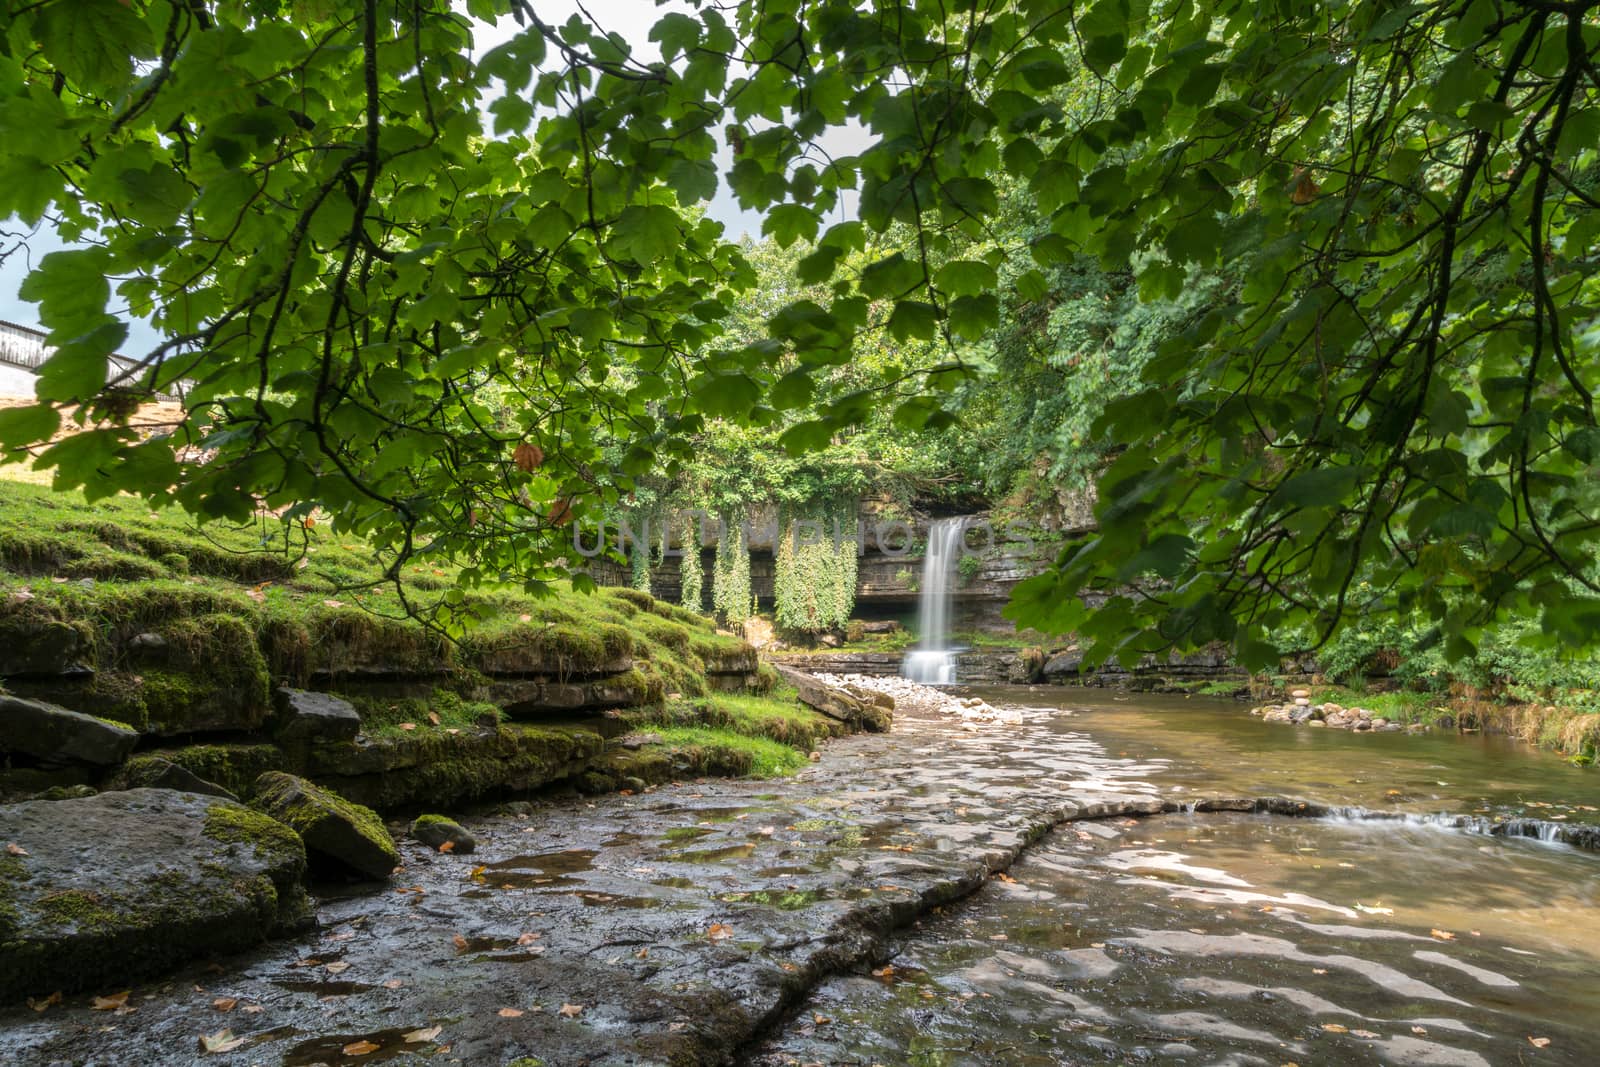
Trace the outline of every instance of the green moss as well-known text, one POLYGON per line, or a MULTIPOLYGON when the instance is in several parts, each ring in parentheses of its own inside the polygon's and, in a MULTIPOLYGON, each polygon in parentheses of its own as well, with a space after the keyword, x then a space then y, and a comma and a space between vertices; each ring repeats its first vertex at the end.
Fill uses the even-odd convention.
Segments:
POLYGON ((292 850, 304 848, 292 828, 266 815, 240 805, 219 803, 208 807, 203 830, 204 835, 219 842, 231 845, 251 845, 258 856, 288 848, 292 850))
POLYGON ((45 921, 57 925, 69 925, 84 931, 100 931, 117 928, 126 912, 114 895, 98 893, 86 890, 70 889, 47 894, 37 898, 34 905, 45 921))
POLYGON ((367 695, 352 695, 348 698, 361 716, 363 732, 373 739, 390 740, 430 736, 455 730, 476 731, 486 726, 497 727, 505 716, 501 709, 486 702, 469 700, 452 690, 440 687, 434 689, 425 697, 389 699, 367 695), (411 725, 411 730, 402 729, 402 723, 411 725))
POLYGON ((748 775, 758 778, 776 777, 791 774, 807 763, 806 757, 795 749, 775 741, 743 735, 727 730, 693 727, 665 727, 659 731, 666 745, 681 748, 699 748, 713 750, 712 759, 719 762, 740 763, 748 760, 748 775))
POLYGON ((351 823, 364 834, 381 840, 389 838, 387 829, 374 811, 364 806, 350 802, 335 792, 285 774, 276 774, 257 792, 256 803, 263 807, 284 807, 283 817, 290 827, 303 836, 331 812, 351 823), (297 789, 304 791, 315 804, 284 804, 297 789))
POLYGON ((454 827, 459 825, 456 821, 445 816, 434 814, 423 814, 416 817, 412 822, 413 829, 420 826, 443 825, 454 827))
POLYGON ((18 885, 31 879, 32 875, 27 869, 21 858, 6 854, 0 854, 0 945, 14 936, 21 918, 15 900, 18 885))
POLYGON ((217 784, 237 795, 248 796, 256 779, 266 771, 284 769, 288 764, 286 754, 276 746, 267 744, 203 744, 184 746, 180 748, 152 750, 146 754, 166 759, 203 779, 217 784))
POLYGON ((808 753, 826 739, 845 734, 849 730, 842 724, 798 703, 793 687, 778 686, 769 694, 715 694, 702 698, 669 702, 665 706, 633 714, 629 720, 639 725, 690 726, 707 727, 778 742, 808 753))

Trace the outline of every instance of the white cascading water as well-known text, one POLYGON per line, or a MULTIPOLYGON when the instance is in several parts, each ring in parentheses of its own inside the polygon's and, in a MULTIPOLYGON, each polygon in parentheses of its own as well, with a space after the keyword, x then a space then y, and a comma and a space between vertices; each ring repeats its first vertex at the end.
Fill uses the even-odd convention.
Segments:
POLYGON ((951 684, 955 682, 955 654, 949 647, 950 598, 968 519, 963 517, 935 520, 930 527, 922 574, 919 607, 919 644, 907 654, 902 665, 902 676, 923 684, 951 684))

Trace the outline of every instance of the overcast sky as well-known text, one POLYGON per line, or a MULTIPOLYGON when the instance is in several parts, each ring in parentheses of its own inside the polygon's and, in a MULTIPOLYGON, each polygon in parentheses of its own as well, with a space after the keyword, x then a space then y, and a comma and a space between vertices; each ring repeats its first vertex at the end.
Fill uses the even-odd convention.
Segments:
MULTIPOLYGON (((607 31, 619 33, 634 46, 636 57, 645 62, 660 59, 659 48, 647 39, 650 29, 663 13, 674 10, 693 11, 689 4, 674 0, 658 4, 650 0, 591 0, 583 7, 607 31)), ((38 322, 35 306, 17 299, 17 290, 28 270, 44 254, 62 247, 45 224, 24 248, 0 264, 0 318, 30 327, 38 322)), ((745 234, 759 237, 761 219, 757 213, 742 211, 724 185, 707 207, 709 215, 725 224, 728 238, 737 239, 745 234)), ((476 50, 480 54, 520 31, 515 22, 507 16, 496 27, 480 23, 475 32, 476 50)), ((866 140, 860 130, 838 130, 822 140, 825 148, 834 155, 851 154, 860 150, 866 140)), ((577 0, 538 0, 536 7, 544 21, 559 26, 579 11, 577 0)), ((131 354, 155 345, 155 331, 134 320, 126 348, 131 354)), ((0 220, 0 230, 14 231, 20 228, 15 221, 0 220)), ((729 160, 719 159, 719 168, 725 168, 729 160)), ((8 247, 12 241, 2 238, 1 247, 8 247)))

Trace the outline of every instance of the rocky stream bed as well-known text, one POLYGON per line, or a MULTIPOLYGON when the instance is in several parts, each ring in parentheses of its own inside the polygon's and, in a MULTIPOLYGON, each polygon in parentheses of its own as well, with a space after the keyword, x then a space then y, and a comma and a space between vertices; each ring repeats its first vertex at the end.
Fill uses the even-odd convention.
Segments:
MULTIPOLYGON (((1600 993, 1600 859, 1579 849, 1442 832, 1426 823, 1332 820, 1346 809, 1231 790, 1237 771, 1209 790, 1202 768, 1113 732, 1082 728, 1071 697, 996 690, 974 706, 886 681, 899 695, 893 732, 837 738, 798 776, 767 781, 698 780, 633 793, 535 799, 462 814, 477 851, 449 854, 403 839, 401 872, 387 885, 317 885, 314 932, 191 966, 159 982, 105 988, 0 1014, 0 1062, 29 1064, 357 1064, 415 1059, 462 1064, 1058 1064, 1100 1062, 1488 1064, 1590 1062, 1586 1016, 1600 993)), ((1370 741, 1420 744, 1402 733, 1370 741)))

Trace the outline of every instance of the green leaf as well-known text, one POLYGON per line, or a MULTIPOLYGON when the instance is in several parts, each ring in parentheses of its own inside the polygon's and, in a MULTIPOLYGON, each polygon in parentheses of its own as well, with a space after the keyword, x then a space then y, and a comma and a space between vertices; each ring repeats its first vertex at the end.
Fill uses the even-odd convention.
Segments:
POLYGON ((114 319, 59 345, 55 353, 40 366, 36 391, 41 399, 56 401, 82 401, 97 395, 105 388, 108 378, 108 359, 126 339, 129 327, 114 319))
POLYGON ((938 309, 926 302, 903 300, 896 303, 887 324, 890 332, 897 340, 930 339, 937 335, 938 309))
POLYGON ((631 205, 623 210, 614 227, 610 244, 615 253, 647 266, 670 256, 680 244, 679 216, 672 208, 656 205, 631 205))
POLYGON ((153 58, 156 54, 155 38, 147 24, 131 7, 116 0, 56 0, 41 7, 35 17, 33 28, 43 48, 45 57, 75 85, 91 92, 107 92, 122 88, 133 79, 133 60, 153 58))
POLYGON ((948 305, 949 324, 951 332, 968 340, 977 341, 1000 324, 1000 309, 998 297, 992 291, 979 295, 958 297, 948 305))
POLYGON ((19 290, 20 299, 39 304, 39 320, 54 333, 76 336, 101 325, 106 321, 106 304, 110 296, 110 286, 107 276, 110 269, 110 258, 106 249, 95 247, 52 252, 42 257, 37 268, 26 276, 19 290))
POLYGON ((50 440, 60 427, 61 419, 60 412, 48 404, 34 404, 23 406, 0 408, 0 449, 13 449, 41 444, 50 440))

